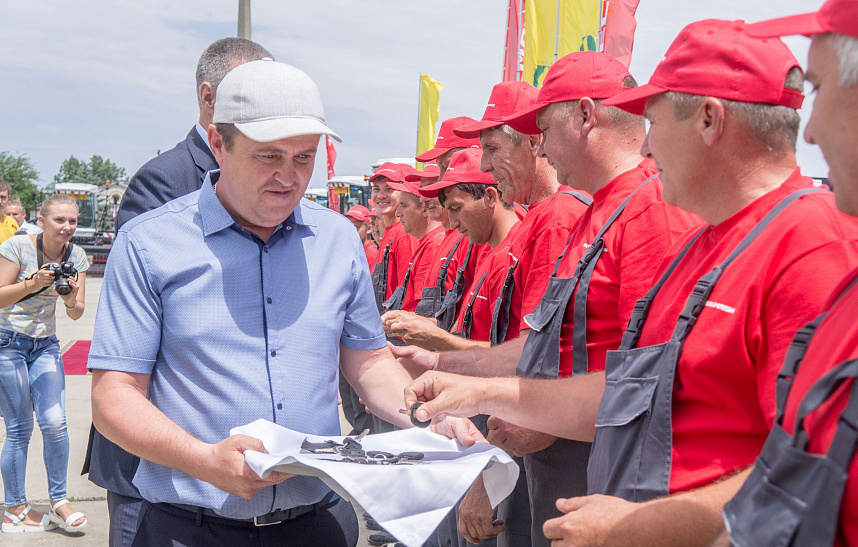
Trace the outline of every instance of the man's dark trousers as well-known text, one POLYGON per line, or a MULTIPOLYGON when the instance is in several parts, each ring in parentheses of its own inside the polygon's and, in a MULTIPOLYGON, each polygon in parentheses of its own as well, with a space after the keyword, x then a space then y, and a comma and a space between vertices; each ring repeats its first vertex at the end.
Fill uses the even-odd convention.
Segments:
POLYGON ((141 510, 137 534, 132 547, 160 547, 165 546, 184 547, 215 545, 240 547, 245 546, 261 547, 276 546, 308 546, 315 545, 335 547, 355 547, 358 539, 358 524, 353 508, 342 498, 330 508, 308 513, 291 520, 268 526, 255 526, 251 523, 230 524, 226 519, 212 518, 202 515, 198 519, 194 513, 163 504, 154 504, 144 501, 141 510))

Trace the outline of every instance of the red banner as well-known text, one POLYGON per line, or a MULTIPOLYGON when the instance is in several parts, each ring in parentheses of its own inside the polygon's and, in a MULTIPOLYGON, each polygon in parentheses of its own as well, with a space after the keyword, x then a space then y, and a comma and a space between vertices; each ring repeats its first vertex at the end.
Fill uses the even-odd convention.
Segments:
POLYGON ((603 22, 602 35, 602 51, 623 63, 627 68, 630 64, 636 27, 635 13, 640 0, 604 0, 602 8, 602 18, 603 22))
POLYGON ((335 175, 334 166, 336 159, 336 150, 335 150, 332 138, 328 135, 325 136, 327 156, 327 168, 328 180, 332 179, 335 175))
POLYGON ((521 0, 509 0, 507 31, 505 45, 505 51, 503 77, 503 81, 516 81, 520 79, 523 48, 523 22, 521 0))

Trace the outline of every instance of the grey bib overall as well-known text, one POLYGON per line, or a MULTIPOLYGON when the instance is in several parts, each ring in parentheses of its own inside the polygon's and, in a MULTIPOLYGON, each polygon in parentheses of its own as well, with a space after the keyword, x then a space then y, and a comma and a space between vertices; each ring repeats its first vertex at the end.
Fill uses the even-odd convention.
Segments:
MULTIPOLYGON (((752 472, 736 496, 724 506, 723 514, 732 544, 738 547, 779 547, 813 545, 833 545, 837 531, 841 502, 849 469, 858 445, 858 381, 853 383, 846 408, 841 414, 835 435, 826 454, 819 455, 807 453, 808 437, 804 427, 804 418, 823 404, 845 380, 858 378, 858 358, 840 364, 821 377, 802 399, 796 417, 793 436, 783 430, 783 416, 792 382, 816 329, 827 314, 827 311, 797 332, 778 377, 777 391, 778 407, 775 422, 752 472)), ((857 277, 840 296, 856 285, 857 277)))
POLYGON ((385 246, 381 261, 376 263, 371 277, 374 291, 377 308, 381 315, 384 311, 384 306, 387 283, 388 275, 388 262, 392 241, 385 246))
POLYGON ((636 348, 651 304, 660 289, 694 243, 706 229, 701 230, 682 250, 662 277, 636 305, 619 349, 608 352, 606 364, 606 385, 596 419, 596 430, 588 471, 589 493, 618 496, 630 501, 640 502, 668 495, 672 463, 672 399, 676 369, 685 342, 723 272, 789 204, 803 195, 822 190, 804 189, 792 193, 781 200, 744 238, 726 259, 698 281, 687 301, 669 341, 659 345, 636 348))
POLYGON ((473 243, 469 243, 465 258, 457 271, 453 284, 444 295, 438 310, 434 314, 438 327, 443 329, 449 332, 454 327, 459 303, 465 292, 466 286, 465 272, 470 262, 474 245, 473 243))
POLYGON ((424 246, 419 249, 410 262, 406 270, 402 284, 396 288, 390 298, 383 302, 384 311, 400 310, 403 304, 408 285, 414 265, 418 262, 420 258, 428 246, 424 246))
POLYGON ((434 286, 424 286, 421 297, 415 310, 415 314, 425 317, 435 317, 435 315, 440 309, 444 298, 447 291, 446 286, 446 279, 450 264, 452 258, 462 242, 465 236, 460 236, 444 260, 440 269, 434 286))
MULTIPOLYGON (((647 183, 655 178, 654 174, 638 186, 614 211, 598 232, 589 248, 579 261, 571 278, 557 278, 557 272, 560 264, 572 244, 571 235, 566 247, 557 260, 544 295, 539 306, 524 319, 531 328, 516 370, 516 376, 535 378, 559 378, 560 343, 563 318, 572 295, 578 287, 574 304, 573 351, 573 376, 588 374, 588 359, 586 341, 586 309, 589 286, 594 269, 605 248, 604 235, 624 210, 632 196, 647 183)), ((535 535, 545 521, 561 515, 554 504, 557 498, 587 495, 587 469, 591 443, 559 438, 552 445, 540 451, 525 455, 524 460, 530 495, 535 537, 541 538, 533 544, 549 544, 542 534, 535 535)))

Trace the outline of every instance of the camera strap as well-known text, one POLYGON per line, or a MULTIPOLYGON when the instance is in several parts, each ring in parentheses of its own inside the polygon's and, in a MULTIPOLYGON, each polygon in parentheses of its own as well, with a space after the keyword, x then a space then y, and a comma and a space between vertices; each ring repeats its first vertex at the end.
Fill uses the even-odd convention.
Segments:
MULTIPOLYGON (((36 240, 37 262, 37 272, 42 269, 43 263, 43 233, 38 233, 36 240)), ((73 243, 69 242, 66 247, 62 257, 62 262, 65 262, 69 260, 73 247, 73 243)), ((50 285, 45 287, 24 297, 15 303, 19 303, 22 302, 40 294, 50 288, 50 285)), ((34 274, 27 279, 31 279, 35 274, 34 274)))

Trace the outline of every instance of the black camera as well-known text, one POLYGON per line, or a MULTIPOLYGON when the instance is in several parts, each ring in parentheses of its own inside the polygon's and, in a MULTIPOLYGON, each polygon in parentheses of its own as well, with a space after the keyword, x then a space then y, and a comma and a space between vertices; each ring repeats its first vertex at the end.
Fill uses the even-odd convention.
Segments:
POLYGON ((59 264, 55 263, 50 263, 43 266, 43 268, 49 271, 54 275, 55 283, 55 287, 58 294, 63 295, 67 295, 72 292, 72 288, 69 283, 69 278, 74 277, 76 280, 78 273, 73 263, 68 261, 59 264))

